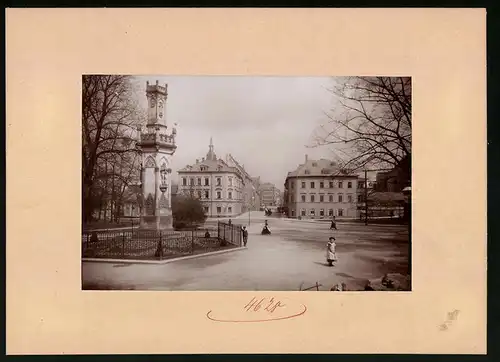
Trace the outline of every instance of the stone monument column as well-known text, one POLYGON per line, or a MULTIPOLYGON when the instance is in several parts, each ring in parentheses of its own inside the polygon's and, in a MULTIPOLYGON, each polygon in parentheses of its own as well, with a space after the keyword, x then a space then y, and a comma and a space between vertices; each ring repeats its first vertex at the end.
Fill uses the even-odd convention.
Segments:
POLYGON ((172 229, 172 214, 170 196, 167 192, 171 190, 171 182, 170 177, 167 177, 167 170, 172 171, 168 167, 177 147, 175 143, 175 137, 176 131, 174 127, 171 132, 166 122, 165 109, 167 97, 167 85, 161 86, 157 80, 156 85, 146 84, 146 96, 148 100, 148 117, 146 125, 146 131, 142 133, 142 128, 138 127, 139 135, 139 140, 136 146, 141 154, 144 167, 141 171, 144 203, 140 226, 141 229, 159 230, 172 229))

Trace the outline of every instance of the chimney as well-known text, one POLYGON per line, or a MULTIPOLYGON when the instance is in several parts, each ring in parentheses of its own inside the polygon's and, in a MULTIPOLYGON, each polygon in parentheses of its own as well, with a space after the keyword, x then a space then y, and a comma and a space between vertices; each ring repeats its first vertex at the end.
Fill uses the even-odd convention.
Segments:
POLYGON ((306 153, 305 158, 305 159, 306 164, 308 160, 308 156, 306 153))

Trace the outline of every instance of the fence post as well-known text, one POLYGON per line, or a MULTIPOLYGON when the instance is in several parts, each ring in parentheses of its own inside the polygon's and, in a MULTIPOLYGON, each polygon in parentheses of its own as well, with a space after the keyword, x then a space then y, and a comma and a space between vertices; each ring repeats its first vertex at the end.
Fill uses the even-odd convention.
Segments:
POLYGON ((124 254, 125 242, 125 231, 123 231, 122 236, 122 258, 124 258, 124 254))
POLYGON ((191 250, 192 255, 194 252, 194 230, 192 230, 192 235, 191 250))

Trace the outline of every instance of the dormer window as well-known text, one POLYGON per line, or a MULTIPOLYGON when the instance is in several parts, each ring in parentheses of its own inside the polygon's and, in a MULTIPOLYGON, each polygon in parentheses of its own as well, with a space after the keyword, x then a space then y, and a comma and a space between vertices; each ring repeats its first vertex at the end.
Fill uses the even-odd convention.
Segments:
POLYGON ((310 172, 307 168, 304 172, 304 174, 308 175, 309 173, 310 175, 310 172))
POLYGON ((312 165, 313 167, 317 167, 317 163, 315 162, 313 162, 312 165))
POLYGON ((330 172, 330 170, 328 169, 322 169, 321 173, 324 174, 329 174, 330 172))

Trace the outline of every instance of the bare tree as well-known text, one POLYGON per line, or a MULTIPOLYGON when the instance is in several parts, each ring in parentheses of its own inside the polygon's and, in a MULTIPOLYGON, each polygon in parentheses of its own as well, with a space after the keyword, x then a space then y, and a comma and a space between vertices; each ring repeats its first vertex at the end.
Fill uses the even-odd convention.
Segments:
POLYGON ((315 130, 311 147, 331 145, 336 156, 336 160, 342 170, 357 171, 367 168, 391 168, 400 165, 403 160, 409 160, 411 156, 411 130, 412 126, 411 109, 411 77, 344 77, 335 88, 330 90, 336 97, 338 104, 335 108, 325 114, 328 120, 327 124, 322 126, 315 130))
POLYGON ((133 96, 134 90, 130 77, 118 75, 83 75, 82 80, 82 191, 83 221, 86 222, 90 220, 94 210, 99 207, 100 201, 110 195, 113 203, 116 199, 115 188, 121 184, 115 182, 117 178, 123 180, 123 167, 118 164, 130 158, 126 155, 136 153, 135 142, 135 124, 141 120, 141 115, 138 105, 133 96), (103 186, 99 179, 106 179, 103 186), (112 191, 107 190, 111 185, 112 191))

